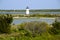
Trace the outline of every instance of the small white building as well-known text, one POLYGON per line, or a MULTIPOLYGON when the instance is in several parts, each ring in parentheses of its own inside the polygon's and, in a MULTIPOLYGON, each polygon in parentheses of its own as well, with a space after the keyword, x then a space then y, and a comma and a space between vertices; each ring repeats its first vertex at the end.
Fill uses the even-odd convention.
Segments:
POLYGON ((26 10, 26 15, 29 15, 29 7, 27 5, 26 10))

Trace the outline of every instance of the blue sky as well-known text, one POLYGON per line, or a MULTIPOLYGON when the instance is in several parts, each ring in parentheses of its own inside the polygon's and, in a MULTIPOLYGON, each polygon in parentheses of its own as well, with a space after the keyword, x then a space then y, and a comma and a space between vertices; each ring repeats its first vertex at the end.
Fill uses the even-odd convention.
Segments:
POLYGON ((60 0, 0 0, 0 9, 25 9, 27 5, 28 6, 29 6, 30 9, 60 9, 60 0))

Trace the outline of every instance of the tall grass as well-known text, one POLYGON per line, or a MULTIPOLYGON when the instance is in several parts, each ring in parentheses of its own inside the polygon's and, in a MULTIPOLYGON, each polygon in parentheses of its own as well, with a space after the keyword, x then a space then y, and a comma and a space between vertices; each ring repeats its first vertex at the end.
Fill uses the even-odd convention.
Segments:
MULTIPOLYGON (((56 34, 54 35, 50 33, 50 32, 53 32, 51 31, 51 28, 53 28, 55 26, 51 27, 52 26, 44 22, 37 22, 37 21, 34 21, 34 22, 21 23, 23 24, 17 25, 17 28, 15 27, 15 28, 12 28, 12 33, 11 34, 2 34, 0 35, 0 40, 60 40, 60 34, 56 34), (49 32, 50 31, 50 32, 49 32)), ((54 29, 52 29, 54 31, 54 29)))

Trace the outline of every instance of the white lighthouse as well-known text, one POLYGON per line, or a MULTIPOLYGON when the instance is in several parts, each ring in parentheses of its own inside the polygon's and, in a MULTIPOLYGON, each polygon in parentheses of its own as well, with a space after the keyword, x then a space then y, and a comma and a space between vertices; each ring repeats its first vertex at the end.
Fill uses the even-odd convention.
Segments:
POLYGON ((26 10, 26 15, 29 15, 29 7, 27 5, 26 10))

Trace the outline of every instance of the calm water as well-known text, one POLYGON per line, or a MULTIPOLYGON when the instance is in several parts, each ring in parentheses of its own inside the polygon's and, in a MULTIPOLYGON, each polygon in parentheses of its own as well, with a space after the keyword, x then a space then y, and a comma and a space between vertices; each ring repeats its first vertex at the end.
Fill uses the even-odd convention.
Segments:
MULTIPOLYGON (((20 24, 24 22, 37 21, 41 21, 46 22, 50 24, 52 24, 55 20, 56 19, 46 18, 17 18, 19 19, 14 19, 12 24, 20 24)), ((30 14, 60 14, 60 12, 30 12, 30 14)), ((0 14, 25 14, 25 12, 0 12, 0 14)))
MULTIPOLYGON (((60 12, 30 12, 30 14, 60 14, 60 12)), ((0 14, 25 14, 25 12, 0 12, 0 14)))
POLYGON ((14 19, 12 24, 20 24, 25 22, 36 21, 47 22, 48 24, 52 24, 55 20, 55 18, 16 18, 18 19, 14 19))

